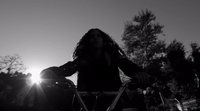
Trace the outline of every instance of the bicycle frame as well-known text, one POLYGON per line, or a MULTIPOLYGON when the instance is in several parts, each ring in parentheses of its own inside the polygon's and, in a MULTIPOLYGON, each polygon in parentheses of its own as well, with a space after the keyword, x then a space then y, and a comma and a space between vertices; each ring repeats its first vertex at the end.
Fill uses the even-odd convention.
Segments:
MULTIPOLYGON (((115 95, 115 97, 113 101, 112 101, 110 105, 107 109, 106 111, 112 111, 114 109, 122 94, 125 90, 127 87, 130 82, 131 84, 131 80, 125 81, 121 86, 118 91, 112 92, 92 92, 82 91, 78 91, 77 87, 75 85, 71 80, 67 79, 66 81, 71 89, 73 90, 75 98, 77 99, 81 107, 84 111, 89 111, 83 100, 81 96, 90 94, 91 96, 91 94, 96 96, 97 99, 100 95, 100 94, 111 95, 115 95)), ((95 103, 96 105, 96 100, 95 103)), ((95 109, 94 107, 93 110, 95 109)))

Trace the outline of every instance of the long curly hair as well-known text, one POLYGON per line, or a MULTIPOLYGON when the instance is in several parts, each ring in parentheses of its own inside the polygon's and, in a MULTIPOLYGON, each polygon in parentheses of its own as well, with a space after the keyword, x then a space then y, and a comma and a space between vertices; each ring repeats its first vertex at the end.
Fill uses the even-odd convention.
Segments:
POLYGON ((86 33, 85 34, 80 40, 77 44, 73 53, 73 58, 74 60, 81 59, 86 59, 90 56, 91 50, 90 44, 89 42, 91 41, 89 41, 91 37, 90 33, 93 31, 99 31, 103 39, 104 44, 103 49, 107 49, 105 50, 107 51, 113 55, 113 53, 115 57, 116 56, 126 58, 126 56, 122 49, 119 46, 110 36, 101 30, 97 28, 93 28, 91 29, 86 33))

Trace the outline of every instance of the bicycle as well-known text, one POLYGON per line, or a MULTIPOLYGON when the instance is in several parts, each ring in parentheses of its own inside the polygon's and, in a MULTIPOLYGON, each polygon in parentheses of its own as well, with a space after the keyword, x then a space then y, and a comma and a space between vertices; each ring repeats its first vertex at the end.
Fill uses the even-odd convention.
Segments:
MULTIPOLYGON (((79 91, 77 87, 72 80, 68 79, 65 78, 64 83, 61 84, 65 84, 69 87, 66 87, 72 90, 74 94, 72 102, 72 107, 75 103, 75 101, 77 101, 80 107, 79 108, 75 108, 74 110, 83 111, 90 111, 88 107, 85 103, 83 97, 89 97, 93 96, 95 98, 94 103, 92 110, 93 111, 98 111, 98 99, 104 96, 110 96, 114 97, 114 98, 110 104, 105 111, 113 111, 115 108, 117 104, 122 96, 123 93, 126 93, 127 88, 131 85, 132 87, 134 86, 137 91, 137 87, 140 87, 135 83, 134 83, 132 79, 129 80, 122 83, 121 87, 116 91, 79 91)), ((54 79, 54 83, 56 84, 51 85, 54 86, 60 84, 59 82, 54 79)), ((51 87, 52 86, 47 85, 45 86, 47 87, 51 87)), ((49 83, 49 78, 48 81, 49 83)))

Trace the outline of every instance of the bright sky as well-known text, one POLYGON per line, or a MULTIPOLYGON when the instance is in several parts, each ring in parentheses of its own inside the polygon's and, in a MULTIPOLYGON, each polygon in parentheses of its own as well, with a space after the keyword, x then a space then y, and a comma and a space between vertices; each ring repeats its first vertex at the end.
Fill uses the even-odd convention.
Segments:
POLYGON ((52 66, 58 66, 63 64, 72 59, 71 56, 76 44, 79 40, 90 28, 94 28, 96 27, 101 29, 110 35, 120 44, 122 44, 121 40, 121 36, 124 30, 124 22, 129 21, 143 9, 147 9, 152 11, 156 15, 157 19, 156 21, 164 25, 163 31, 166 36, 160 36, 161 39, 165 39, 168 43, 174 39, 181 40, 189 51, 189 44, 192 42, 200 43, 200 21, 200 0, 0 0, 0 56, 19 54, 25 66, 31 69, 37 68, 42 69, 52 66))

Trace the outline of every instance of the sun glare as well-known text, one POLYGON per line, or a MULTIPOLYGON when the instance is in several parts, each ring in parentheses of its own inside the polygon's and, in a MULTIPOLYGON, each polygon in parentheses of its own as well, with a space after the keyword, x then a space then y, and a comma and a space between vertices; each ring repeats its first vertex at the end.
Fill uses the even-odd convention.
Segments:
POLYGON ((38 68, 31 68, 30 70, 29 68, 29 73, 31 73, 32 74, 31 79, 32 82, 35 83, 39 83, 41 81, 40 77, 40 73, 42 70, 38 68))

